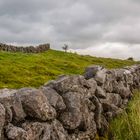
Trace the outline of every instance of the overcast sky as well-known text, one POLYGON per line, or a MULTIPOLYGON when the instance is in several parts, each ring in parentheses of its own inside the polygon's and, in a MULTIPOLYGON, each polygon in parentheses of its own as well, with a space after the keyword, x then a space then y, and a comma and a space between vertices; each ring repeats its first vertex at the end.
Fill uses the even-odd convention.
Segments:
POLYGON ((54 49, 61 49, 62 45, 65 43, 69 45, 71 49, 75 50, 79 53, 99 56, 121 58, 126 58, 130 56, 140 60, 140 54, 139 56, 140 48, 140 0, 0 0, 0 42, 7 43, 22 45, 35 45, 41 43, 50 43, 54 49))

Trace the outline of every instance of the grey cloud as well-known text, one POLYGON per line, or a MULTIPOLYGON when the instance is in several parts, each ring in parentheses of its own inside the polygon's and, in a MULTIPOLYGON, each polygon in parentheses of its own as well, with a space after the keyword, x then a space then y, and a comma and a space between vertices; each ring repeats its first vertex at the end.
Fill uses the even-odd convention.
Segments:
MULTIPOLYGON (((36 44, 46 42, 50 42, 54 48, 58 49, 61 48, 61 44, 68 43, 72 49, 82 48, 83 49, 89 48, 90 46, 95 47, 100 43, 105 45, 107 43, 119 43, 132 46, 140 43, 140 38, 139 40, 140 32, 140 19, 139 15, 140 11, 140 4, 138 0, 119 0, 115 1, 111 0, 52 0, 26 0, 22 1, 16 0, 0 0, 0 42, 10 43, 25 44, 36 44)), ((113 51, 111 49, 110 53, 113 51)))
POLYGON ((139 35, 140 37, 140 26, 139 22, 140 24, 140 19, 136 18, 127 18, 129 19, 122 20, 121 23, 115 24, 111 27, 110 26, 110 30, 104 34, 104 40, 107 40, 111 42, 120 42, 132 44, 139 44, 140 42, 139 35))

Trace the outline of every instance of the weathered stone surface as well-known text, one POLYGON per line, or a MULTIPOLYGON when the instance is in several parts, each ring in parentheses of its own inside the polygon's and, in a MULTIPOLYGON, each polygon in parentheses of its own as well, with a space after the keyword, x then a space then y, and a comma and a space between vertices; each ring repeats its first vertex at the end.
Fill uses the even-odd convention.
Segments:
POLYGON ((9 140, 30 140, 28 136, 26 131, 23 129, 19 127, 13 126, 12 124, 8 124, 6 127, 6 133, 9 140))
POLYGON ((85 69, 85 74, 84 75, 86 79, 90 79, 94 77, 95 77, 96 73, 104 68, 102 67, 97 65, 93 65, 88 67, 85 69))
POLYGON ((97 82, 98 85, 103 85, 106 79, 106 71, 108 70, 105 69, 101 69, 103 70, 98 71, 95 76, 96 77, 94 77, 97 82))
POLYGON ((133 75, 132 75, 130 70, 126 70, 124 73, 124 76, 126 83, 130 86, 134 85, 133 84, 133 75))
POLYGON ((92 138, 90 139, 94 138, 97 132, 96 124, 94 119, 95 115, 94 117, 95 114, 94 113, 89 111, 86 105, 86 103, 84 107, 83 105, 82 112, 82 121, 79 128, 80 131, 83 131, 80 136, 84 136, 85 137, 86 135, 86 138, 88 134, 89 138, 92 138))
POLYGON ((18 92, 19 95, 24 109, 27 115, 31 117, 39 119, 44 121, 54 119, 56 115, 56 112, 54 108, 50 105, 48 100, 46 96, 42 93, 42 91, 36 89, 32 89, 22 88, 24 89, 20 89, 18 92))
POLYGON ((108 108, 108 112, 105 113, 106 118, 109 122, 111 120, 118 115, 122 113, 123 113, 123 109, 119 108, 113 104, 107 107, 110 107, 108 108))
POLYGON ((120 81, 124 81, 124 76, 125 70, 123 69, 116 69, 115 72, 116 81, 119 82, 120 81))
POLYGON ((26 116, 22 107, 21 101, 19 97, 17 96, 16 92, 17 92, 16 90, 12 90, 4 89, 5 90, 0 90, 1 94, 0 95, 0 103, 3 104, 4 108, 5 106, 6 112, 6 122, 17 121, 15 122, 22 121, 25 117, 26 116))
POLYGON ((45 95, 46 96, 48 100, 52 107, 53 106, 57 111, 61 111, 65 109, 66 107, 65 103, 64 102, 62 97, 53 89, 49 87, 42 87, 41 90, 45 95))
POLYGON ((103 87, 106 92, 111 92, 109 93, 113 92, 114 88, 115 85, 116 87, 117 82, 115 76, 115 71, 113 70, 108 70, 106 73, 106 79, 103 85, 103 87))
POLYGON ((82 106, 81 101, 82 98, 81 95, 76 92, 68 92, 63 95, 63 99, 65 100, 66 107, 66 111, 65 111, 60 115, 60 119, 66 129, 76 129, 79 125, 80 127, 80 124, 82 120, 82 114, 81 110, 82 106))
POLYGON ((5 113, 5 109, 3 105, 1 103, 0 106, 0 139, 3 140, 2 136, 3 138, 3 130, 5 122, 5 116, 6 118, 5 113))
POLYGON ((90 86, 86 80, 83 76, 77 75, 79 76, 64 76, 60 77, 55 81, 53 81, 47 85, 45 86, 50 86, 55 89, 58 93, 62 95, 63 94, 67 92, 87 92, 87 89, 91 87, 90 86))
MULTIPOLYGON (((67 131, 64 130, 63 126, 59 121, 55 120, 52 122, 52 126, 51 137, 50 135, 51 138, 49 139, 56 140, 68 140, 68 136, 67 131)), ((45 138, 44 140, 46 140, 45 138)))
POLYGON ((26 132, 30 140, 50 140, 51 130, 51 125, 47 123, 33 122, 28 122, 28 121, 24 123, 23 122, 22 127, 26 132))
POLYGON ((41 122, 43 123, 37 122, 25 122, 22 126, 26 131, 28 135, 29 139, 30 140, 68 140, 68 136, 67 131, 65 131, 62 125, 59 121, 55 120, 51 123, 45 123, 41 122))
POLYGON ((98 129, 99 136, 104 136, 107 131, 109 127, 109 124, 106 118, 102 115, 101 116, 101 123, 100 121, 101 125, 100 129, 98 129))
POLYGON ((102 105, 99 99, 95 96, 94 95, 91 99, 91 100, 95 106, 95 112, 94 110, 95 116, 94 118, 96 123, 97 129, 100 129, 101 127, 101 117, 103 110, 102 105))
POLYGON ((11 94, 16 93, 16 90, 12 89, 11 89, 3 88, 5 89, 0 89, 0 94, 11 94))
POLYGON ((123 83, 123 82, 120 81, 116 87, 114 88, 115 92, 119 94, 123 99, 128 98, 130 98, 132 94, 130 89, 128 88, 130 87, 125 87, 123 83))
POLYGON ((86 99, 85 102, 87 106, 90 111, 94 112, 96 107, 94 103, 89 99, 86 99))
POLYGON ((97 88, 97 82, 92 78, 88 80, 87 81, 90 87, 87 93, 86 94, 87 97, 90 98, 95 95, 95 92, 97 88))
POLYGON ((95 95, 97 96, 95 97, 102 98, 106 98, 106 94, 104 90, 100 87, 98 85, 95 95))
POLYGON ((106 99, 100 99, 100 100, 103 105, 104 108, 105 104, 109 104, 109 105, 113 104, 117 106, 121 106, 122 102, 121 96, 119 94, 111 93, 106 93, 106 99))

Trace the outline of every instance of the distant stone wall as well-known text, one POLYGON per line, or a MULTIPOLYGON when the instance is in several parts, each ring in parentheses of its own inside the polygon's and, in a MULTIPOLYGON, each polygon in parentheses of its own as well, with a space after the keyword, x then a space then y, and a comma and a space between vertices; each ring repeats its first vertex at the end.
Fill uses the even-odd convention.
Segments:
POLYGON ((100 66, 92 66, 87 68, 86 67, 85 75, 64 76, 60 76, 57 80, 51 81, 38 89, 32 88, 24 88, 16 90, 12 89, 4 89, 0 90, 0 140, 94 140, 98 132, 98 136, 103 136, 108 129, 110 120, 115 117, 122 112, 133 95, 133 89, 139 89, 140 85, 140 66, 135 66, 127 67, 120 69, 108 70, 100 66))
POLYGON ((0 51, 15 52, 31 53, 37 53, 44 52, 50 49, 50 44, 42 44, 38 46, 34 47, 35 46, 21 47, 19 45, 19 47, 11 45, 8 45, 0 43, 0 51))

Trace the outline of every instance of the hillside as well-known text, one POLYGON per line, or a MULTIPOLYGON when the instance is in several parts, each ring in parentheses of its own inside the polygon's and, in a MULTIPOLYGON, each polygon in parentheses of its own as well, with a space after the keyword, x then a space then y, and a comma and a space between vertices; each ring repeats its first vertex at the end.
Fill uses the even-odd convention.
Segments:
POLYGON ((38 87, 43 84, 49 80, 56 78, 58 75, 65 74, 82 74, 84 71, 85 67, 94 64, 98 65, 102 65, 108 68, 118 68, 134 64, 139 62, 137 62, 120 60, 116 59, 104 58, 100 58, 88 56, 83 56, 75 54, 69 53, 65 53, 61 51, 51 50, 48 51, 44 53, 34 54, 16 53, 0 52, 0 88, 10 88, 31 87, 38 87))

